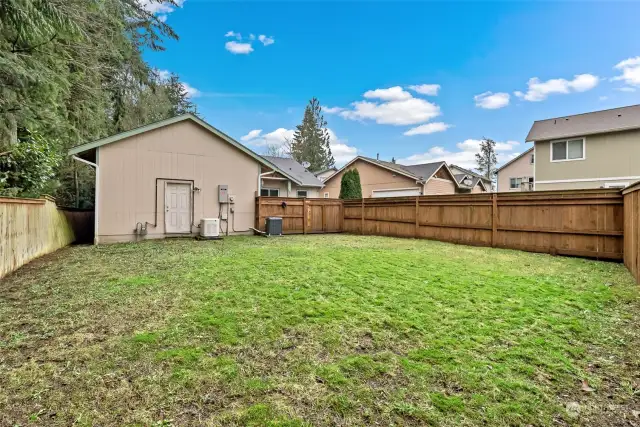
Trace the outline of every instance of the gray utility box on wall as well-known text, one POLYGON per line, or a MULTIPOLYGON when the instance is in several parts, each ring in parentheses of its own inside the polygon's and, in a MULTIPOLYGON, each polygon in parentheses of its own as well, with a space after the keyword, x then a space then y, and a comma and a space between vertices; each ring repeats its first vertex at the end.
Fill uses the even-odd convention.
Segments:
POLYGON ((266 217, 266 234, 270 236, 282 236, 282 218, 278 217, 266 217))

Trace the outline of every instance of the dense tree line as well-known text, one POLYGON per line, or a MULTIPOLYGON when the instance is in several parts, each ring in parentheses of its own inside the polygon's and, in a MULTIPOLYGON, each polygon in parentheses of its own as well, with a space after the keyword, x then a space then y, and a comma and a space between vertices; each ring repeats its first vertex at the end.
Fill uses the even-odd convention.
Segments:
MULTIPOLYGON (((178 38, 174 31, 161 19, 148 11, 136 0, 0 0, 0 194, 33 196, 40 191, 51 191, 62 205, 85 205, 92 200, 93 171, 65 156, 67 148, 185 112, 196 112, 178 75, 161 76, 143 60, 144 50, 163 50, 163 40, 178 38), (44 164, 46 171, 34 170, 36 164, 44 164)), ((159 0, 155 2, 175 5, 174 0, 159 0)))

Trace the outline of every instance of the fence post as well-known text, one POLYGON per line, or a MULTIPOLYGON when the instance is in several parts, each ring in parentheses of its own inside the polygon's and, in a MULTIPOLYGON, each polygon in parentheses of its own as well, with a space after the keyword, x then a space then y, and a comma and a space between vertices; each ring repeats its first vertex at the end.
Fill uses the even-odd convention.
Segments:
POLYGON ((259 195, 256 199, 256 210, 255 227, 257 230, 261 230, 260 223, 261 210, 262 200, 260 196, 259 195))
POLYGON ((365 214, 365 210, 364 196, 361 200, 361 234, 364 235, 365 214))
POLYGON ((307 205, 307 200, 305 197, 303 200, 303 234, 307 234, 307 222, 308 218, 307 205))
POLYGON ((497 195, 498 194, 494 192, 492 195, 492 233, 491 244, 494 248, 497 244, 497 234, 498 218, 497 195))
POLYGON ((419 196, 416 196, 415 207, 415 238, 418 238, 419 236, 419 196))

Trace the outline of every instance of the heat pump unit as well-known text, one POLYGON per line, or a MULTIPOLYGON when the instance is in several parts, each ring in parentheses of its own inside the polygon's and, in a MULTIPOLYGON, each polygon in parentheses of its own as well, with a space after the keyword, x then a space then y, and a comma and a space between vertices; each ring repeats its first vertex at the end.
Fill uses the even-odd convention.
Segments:
POLYGON ((220 220, 217 218, 202 218, 200 224, 200 236, 204 238, 218 238, 220 233, 220 220))

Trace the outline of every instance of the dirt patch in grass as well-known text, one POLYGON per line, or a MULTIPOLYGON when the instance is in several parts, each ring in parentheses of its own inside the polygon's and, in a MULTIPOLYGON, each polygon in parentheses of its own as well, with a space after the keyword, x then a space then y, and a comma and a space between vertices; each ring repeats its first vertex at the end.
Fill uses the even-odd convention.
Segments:
POLYGON ((623 265, 503 250, 465 247, 434 242, 372 237, 329 235, 266 239, 241 237, 212 242, 173 240, 118 245, 71 247, 35 261, 0 281, 0 424, 5 425, 396 425, 640 425, 640 336, 640 292, 623 265))

